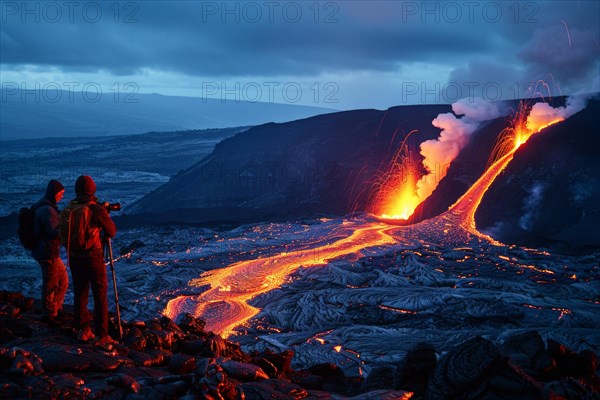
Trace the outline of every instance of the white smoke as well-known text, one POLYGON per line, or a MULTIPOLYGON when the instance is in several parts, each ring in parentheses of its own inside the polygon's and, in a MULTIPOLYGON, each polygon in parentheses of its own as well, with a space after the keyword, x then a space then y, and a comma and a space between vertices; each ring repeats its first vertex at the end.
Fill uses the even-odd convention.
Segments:
POLYGON ((463 115, 470 120, 480 122, 490 120, 498 117, 502 115, 498 103, 491 103, 480 98, 476 98, 472 100, 466 99, 457 100, 451 107, 456 115, 463 115))
POLYGON ((527 121, 527 128, 533 132, 537 132, 541 128, 555 121, 566 119, 585 108, 588 100, 591 94, 575 94, 567 98, 566 106, 554 108, 547 103, 541 102, 534 104, 529 114, 527 121))
POLYGON ((524 213, 519 219, 519 226, 524 230, 529 231, 532 229, 534 220, 537 215, 543 199, 543 195, 545 188, 544 183, 536 182, 530 187, 529 191, 529 195, 524 199, 523 204, 523 209, 524 213))
POLYGON ((421 154, 424 158, 423 164, 428 173, 417 183, 417 195, 421 201, 425 200, 435 189, 442 178, 446 175, 449 164, 456 158, 461 150, 469 143, 471 134, 478 128, 481 122, 496 118, 502 115, 498 104, 488 102, 482 99, 462 99, 451 105, 454 113, 439 114, 431 123, 442 130, 438 139, 425 141, 421 145, 421 154), (457 119, 456 115, 464 115, 457 119))

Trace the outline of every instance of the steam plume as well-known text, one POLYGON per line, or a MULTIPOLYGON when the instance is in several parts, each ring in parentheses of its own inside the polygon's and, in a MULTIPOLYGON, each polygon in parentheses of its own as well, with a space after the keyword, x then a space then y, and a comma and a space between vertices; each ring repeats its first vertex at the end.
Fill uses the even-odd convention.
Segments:
POLYGON ((553 122, 558 120, 562 120, 566 119, 585 108, 590 95, 586 94, 587 95, 575 95, 571 96, 567 99, 566 106, 554 108, 547 103, 542 102, 534 104, 529 114, 527 121, 527 127, 530 131, 535 132, 553 122))
POLYGON ((481 99, 475 99, 471 101, 467 99, 461 99, 452 105, 453 113, 439 114, 431 123, 442 130, 438 139, 425 141, 421 145, 421 154, 424 158, 423 164, 428 173, 417 183, 417 195, 421 201, 425 200, 435 189, 442 178, 446 175, 449 164, 456 158, 459 153, 469 142, 471 134, 478 128, 481 122, 501 116, 498 105, 481 99), (460 119, 455 115, 464 115, 460 119))

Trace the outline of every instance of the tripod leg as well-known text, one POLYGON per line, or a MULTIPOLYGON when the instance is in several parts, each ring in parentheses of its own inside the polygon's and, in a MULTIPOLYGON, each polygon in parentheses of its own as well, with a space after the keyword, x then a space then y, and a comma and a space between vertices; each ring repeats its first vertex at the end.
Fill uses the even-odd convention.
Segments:
POLYGON ((106 248, 112 275, 114 293, 115 295, 115 301, 117 317, 118 325, 118 329, 119 339, 122 340, 123 334, 123 330, 121 321, 119 300, 117 287, 116 280, 116 276, 114 268, 114 262, 113 258, 112 247, 110 238, 107 238, 106 243, 106 248))

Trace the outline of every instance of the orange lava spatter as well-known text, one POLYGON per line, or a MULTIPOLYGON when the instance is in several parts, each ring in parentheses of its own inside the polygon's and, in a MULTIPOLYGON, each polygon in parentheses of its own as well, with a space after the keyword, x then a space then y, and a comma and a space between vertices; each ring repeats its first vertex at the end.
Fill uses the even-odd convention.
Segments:
POLYGON ((416 208, 422 201, 417 194, 417 183, 420 178, 419 158, 409 150, 406 141, 409 136, 416 131, 411 131, 407 136, 394 156, 391 161, 387 171, 379 177, 373 186, 375 194, 370 209, 371 214, 378 216, 383 219, 392 219, 408 220, 416 208))
POLYGON ((418 180, 416 168, 408 164, 406 168, 407 173, 400 173, 389 178, 380 192, 379 198, 374 208, 374 213, 385 219, 400 219, 407 220, 412 214, 421 201, 417 195, 416 190, 416 185, 418 180))

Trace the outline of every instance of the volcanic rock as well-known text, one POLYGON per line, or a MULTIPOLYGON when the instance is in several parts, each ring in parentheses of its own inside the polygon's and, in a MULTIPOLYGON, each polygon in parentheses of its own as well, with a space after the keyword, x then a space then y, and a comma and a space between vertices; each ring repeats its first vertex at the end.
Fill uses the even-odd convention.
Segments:
POLYGON ((186 374, 192 372, 196 368, 195 357, 185 354, 175 354, 169 358, 169 370, 176 374, 186 374))
POLYGON ((178 336, 178 337, 182 337, 184 336, 184 332, 174 321, 169 318, 165 316, 163 316, 159 321, 161 329, 166 330, 172 332, 178 336))
POLYGON ((14 334, 8 329, 4 327, 0 327, 0 344, 2 344, 13 340, 16 338, 14 334))
POLYGON ((578 354, 567 347, 549 338, 548 343, 548 353, 556 363, 556 374, 555 378, 576 377, 594 376, 597 370, 597 359, 596 355, 590 352, 582 352, 582 354, 578 354))
POLYGON ((502 353, 510 358, 513 363, 524 369, 524 371, 530 374, 545 372, 552 368, 554 364, 545 351, 545 345, 541 337, 537 331, 531 331, 513 336, 506 340, 501 349, 502 353))
POLYGON ((538 135, 533 136, 519 148, 511 162, 488 190, 482 200, 475 216, 477 225, 482 231, 505 243, 517 244, 530 247, 552 247, 571 252, 600 247, 600 204, 597 200, 600 193, 600 165, 598 161, 598 138, 596 124, 600 110, 600 102, 597 97, 590 100, 586 108, 562 122, 548 127, 538 135))
POLYGON ((17 346, 27 351, 35 354, 43 360, 43 367, 44 371, 49 372, 62 371, 66 372, 81 371, 111 371, 116 369, 121 365, 132 364, 130 360, 124 357, 118 356, 116 351, 107 352, 100 348, 87 344, 76 343, 69 339, 57 337, 52 337, 40 340, 39 338, 24 339, 12 342, 11 346, 17 346))
POLYGON ((81 378, 76 376, 70 373, 64 373, 64 374, 53 376, 52 380, 55 386, 60 388, 75 389, 79 389, 86 382, 81 378))
POLYGON ((121 373, 114 375, 107 379, 107 383, 119 387, 127 389, 130 393, 139 393, 141 388, 140 384, 136 380, 136 379, 131 376, 121 373))
POLYGON ((455 398, 488 398, 537 399, 544 399, 544 394, 540 385, 524 374, 512 367, 501 355, 497 347, 490 341, 479 337, 475 337, 450 351, 442 358, 436 367, 429 381, 425 398, 429 400, 455 398))
POLYGON ((143 399, 202 398, 207 399, 252 398, 297 399, 310 398, 329 399, 347 396, 354 400, 409 399, 414 388, 414 398, 498 398, 535 399, 547 395, 577 398, 600 391, 600 382, 596 375, 597 357, 590 351, 576 353, 559 343, 549 340, 547 351, 537 332, 529 332, 511 337, 502 344, 502 351, 539 371, 540 361, 547 357, 556 363, 556 368, 536 379, 552 380, 543 387, 503 357, 493 343, 480 337, 469 340, 450 351, 437 364, 434 346, 422 343, 410 350, 399 365, 382 364, 374 367, 366 378, 348 376, 335 364, 319 364, 304 370, 293 370, 290 365, 294 352, 289 350, 279 354, 266 350, 249 355, 241 351, 239 346, 211 333, 203 340, 195 333, 204 334, 202 321, 189 316, 178 326, 165 319, 153 319, 144 324, 124 324, 126 340, 111 351, 76 341, 74 329, 66 325, 59 328, 46 325, 33 314, 19 314, 15 321, 31 330, 32 337, 12 340, 0 349, 0 398, 96 398, 143 399), (153 346, 143 346, 143 340, 149 341, 153 346))
POLYGON ((396 370, 394 367, 387 365, 380 365, 374 367, 369 374, 362 384, 360 388, 361 392, 367 392, 375 390, 386 389, 390 389, 394 388, 396 370))
POLYGON ((345 377, 344 373, 341 368, 333 364, 329 363, 323 363, 325 364, 320 364, 313 366, 308 369, 313 374, 320 376, 325 379, 330 378, 343 378, 345 377))
MULTIPOLYGON (((27 338, 31 337, 33 332, 30 326, 29 326, 21 320, 15 317, 0 317, 0 328, 4 334, 3 336, 5 337, 7 342, 11 337, 16 338, 27 338)), ((20 310, 20 309, 12 307, 16 310, 20 310)))
POLYGON ((281 353, 275 353, 268 349, 263 352, 256 356, 262 358, 263 358, 270 362, 277 370, 279 372, 286 374, 291 371, 291 361, 294 355, 294 350, 286 350, 281 353))
POLYGON ((22 312, 29 311, 33 306, 34 302, 33 298, 23 296, 20 292, 12 292, 4 290, 0 292, 0 304, 6 305, 10 305, 20 309, 22 312))
POLYGON ((242 352, 239 345, 226 341, 218 335, 210 333, 206 339, 202 350, 200 354, 205 357, 229 357, 235 360, 245 362, 249 361, 250 357, 242 352))
POLYGON ((590 386, 584 386, 576 379, 570 377, 557 381, 553 381, 546 384, 545 388, 553 393, 556 399, 585 399, 596 400, 600 399, 600 387, 597 383, 595 389, 590 390, 590 386))
POLYGON ((17 317, 21 311, 19 308, 9 305, 4 305, 0 306, 0 316, 4 317, 13 318, 13 319, 17 317))
POLYGON ((171 331, 159 330, 145 330, 144 333, 144 338, 146 339, 146 343, 147 347, 157 349, 171 349, 173 345, 174 339, 175 334, 171 331))
POLYGON ((176 350, 179 352, 185 353, 191 355, 196 355, 202 351, 204 347, 205 341, 200 339, 198 340, 185 340, 177 343, 176 350))
POLYGON ((426 343, 420 343, 408 352, 398 369, 396 388, 400 388, 421 394, 425 392, 429 378, 435 367, 436 363, 436 355, 434 347, 430 344, 426 343))
MULTIPOLYGON (((279 124, 271 123, 257 126, 217 144, 213 153, 188 169, 180 172, 167 183, 129 207, 129 213, 151 213, 154 222, 167 218, 172 221, 196 219, 213 220, 239 220, 252 216, 297 214, 300 208, 303 215, 314 210, 320 212, 347 212, 348 204, 355 203, 364 209, 369 196, 368 189, 360 192, 351 190, 345 182, 355 182, 355 186, 367 188, 383 162, 389 161, 393 154, 390 150, 390 142, 395 139, 399 144, 413 128, 420 132, 413 136, 420 141, 435 138, 440 133, 431 128, 431 122, 439 113, 451 111, 449 105, 392 107, 386 111, 362 110, 335 113, 279 124)), ((411 150, 418 151, 416 144, 410 141, 411 150)))
POLYGON ((204 328, 206 324, 204 320, 195 317, 188 313, 184 313, 180 318, 179 326, 183 331, 197 335, 201 337, 205 336, 207 332, 204 332, 204 328))
POLYGON ((124 255, 129 253, 139 248, 147 246, 145 244, 145 243, 140 240, 135 239, 137 240, 132 241, 129 245, 121 247, 120 251, 120 255, 124 255))
POLYGON ((193 381, 193 386, 206 398, 220 398, 220 393, 228 387, 227 376, 222 369, 215 361, 211 362, 206 359, 198 363, 198 364, 193 381))
POLYGON ((253 358, 251 363, 261 368, 269 377, 270 378, 277 378, 278 376, 278 371, 276 367, 270 361, 265 358, 253 358))
POLYGON ((188 383, 183 380, 177 380, 177 381, 165 383, 157 382, 145 382, 142 393, 137 396, 128 396, 127 399, 142 399, 165 400, 178 398, 185 394, 189 387, 188 383))
POLYGON ((320 376, 311 374, 306 371, 296 371, 289 374, 289 377, 292 382, 309 390, 322 390, 323 388, 324 379, 320 376))
POLYGON ((240 393, 247 399, 271 399, 288 400, 303 399, 308 397, 308 392, 304 388, 292 383, 274 379, 269 379, 259 382, 248 382, 240 385, 240 393))
POLYGON ((268 375, 259 367, 255 365, 250 364, 242 363, 232 360, 228 360, 223 362, 220 364, 224 371, 231 377, 238 380, 243 381, 252 381, 265 379, 269 379, 268 375))
POLYGON ((162 365, 170 354, 166 354, 164 351, 153 349, 155 350, 148 350, 147 352, 129 351, 129 357, 135 364, 137 366, 149 367, 162 365))
POLYGON ((131 336, 125 339, 124 344, 125 346, 131 350, 138 351, 143 351, 146 347, 146 338, 140 333, 139 335, 131 336))

